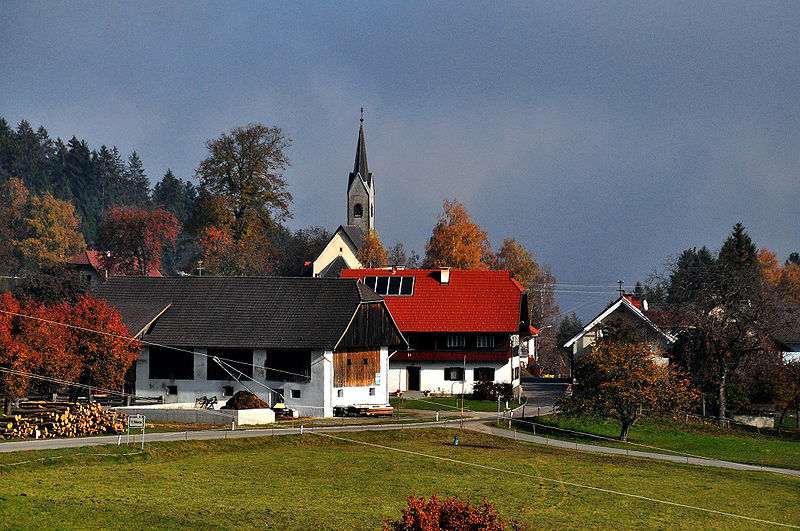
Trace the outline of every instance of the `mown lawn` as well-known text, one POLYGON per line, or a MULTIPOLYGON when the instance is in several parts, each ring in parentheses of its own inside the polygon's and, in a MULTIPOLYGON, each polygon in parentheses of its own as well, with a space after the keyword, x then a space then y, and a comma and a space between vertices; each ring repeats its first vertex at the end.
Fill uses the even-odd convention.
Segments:
POLYGON ((527 522, 531 529, 678 529, 763 529, 767 524, 575 486, 580 484, 800 526, 800 479, 783 475, 715 469, 558 450, 466 431, 436 429, 342 434, 332 438, 314 434, 234 440, 151 444, 143 455, 99 457, 95 454, 133 452, 137 447, 110 447, 0 455, 0 466, 46 456, 61 458, 0 468, 0 527, 19 529, 142 529, 214 529, 237 528, 286 529, 379 529, 382 517, 398 517, 408 494, 472 497, 478 501, 484 496, 495 502, 501 516, 527 522), (452 460, 441 460, 391 449, 422 453, 452 460), (452 445, 454 435, 461 437, 459 446, 452 445), (364 446, 354 440, 380 446, 364 446), (470 466, 477 463, 493 469, 470 466))
MULTIPOLYGON (((536 434, 559 439, 609 446, 625 447, 645 451, 659 451, 637 445, 646 445, 686 454, 750 464, 800 469, 800 438, 796 434, 779 437, 769 433, 739 428, 723 429, 711 424, 696 424, 656 419, 643 419, 630 430, 628 438, 630 445, 536 426, 536 434)), ((525 420, 616 439, 621 431, 619 421, 600 418, 581 418, 552 415, 525 420)), ((514 422, 514 427, 521 431, 533 431, 532 427, 524 422, 514 422)), ((499 423, 503 427, 507 427, 507 423, 499 423)))
MULTIPOLYGON (((396 408, 399 404, 401 409, 437 410, 449 413, 460 412, 461 408, 461 398, 454 396, 452 397, 430 397, 418 399, 407 399, 395 397, 390 398, 391 405, 396 408)), ((464 399, 464 411, 496 412, 498 407, 498 401, 464 399)), ((504 401, 500 403, 500 412, 504 410, 506 402, 504 401)), ((511 408, 515 407, 519 404, 516 401, 508 403, 511 408)))

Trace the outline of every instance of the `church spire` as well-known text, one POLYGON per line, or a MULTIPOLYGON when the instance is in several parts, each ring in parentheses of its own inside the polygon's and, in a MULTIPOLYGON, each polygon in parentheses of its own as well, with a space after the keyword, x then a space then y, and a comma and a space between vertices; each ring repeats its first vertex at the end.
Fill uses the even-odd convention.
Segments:
POLYGON ((366 182, 368 186, 371 186, 372 176, 369 172, 368 168, 364 134, 364 129, 363 106, 361 109, 360 126, 356 152, 353 172, 350 175, 348 186, 352 186, 352 182, 356 175, 360 174, 362 179, 366 182))
POLYGON ((362 230, 364 235, 374 228, 375 204, 375 193, 373 177, 368 168, 364 134, 363 106, 361 111, 359 132, 353 172, 349 174, 348 185, 348 225, 355 226, 362 230))

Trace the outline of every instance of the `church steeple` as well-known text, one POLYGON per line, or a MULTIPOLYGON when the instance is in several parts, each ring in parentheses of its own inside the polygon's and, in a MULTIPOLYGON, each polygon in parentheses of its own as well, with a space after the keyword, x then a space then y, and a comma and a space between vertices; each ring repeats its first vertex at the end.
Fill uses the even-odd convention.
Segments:
POLYGON ((363 113, 363 107, 361 111, 360 125, 353 172, 350 175, 348 186, 352 186, 352 182, 356 175, 360 175, 363 180, 371 187, 372 175, 368 170, 368 166, 367 159, 364 136, 363 113))
POLYGON ((358 226, 366 234, 369 230, 374 229, 374 186, 373 177, 368 168, 364 134, 363 106, 361 110, 360 125, 353 172, 349 174, 348 185, 348 225, 358 226))

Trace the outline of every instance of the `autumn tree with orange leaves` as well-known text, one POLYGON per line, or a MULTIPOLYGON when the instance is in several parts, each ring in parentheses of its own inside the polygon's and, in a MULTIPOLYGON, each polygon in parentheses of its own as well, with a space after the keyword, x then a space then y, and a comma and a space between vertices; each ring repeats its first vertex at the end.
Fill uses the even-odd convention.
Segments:
POLYGON ((667 366, 656 364, 657 355, 647 343, 612 340, 605 339, 598 342, 590 353, 575 362, 574 372, 579 390, 571 398, 561 399, 559 407, 563 414, 596 414, 618 420, 621 424, 620 441, 627 441, 629 430, 643 416, 643 409, 655 413, 675 413, 688 410, 697 395, 683 375, 667 366))
POLYGON ((388 255, 376 230, 369 230, 365 236, 357 255, 358 259, 365 268, 374 268, 385 267, 388 262, 388 255))
POLYGON ((163 210, 147 210, 136 207, 116 207, 107 213, 106 219, 99 228, 99 244, 106 253, 103 259, 103 266, 109 271, 128 275, 147 276, 159 269, 162 251, 165 244, 174 244, 178 231, 178 224, 174 215, 163 210))
POLYGON ((67 387, 73 397, 77 397, 77 387, 69 386, 68 382, 119 390, 123 390, 124 376, 138 355, 139 343, 130 338, 118 312, 103 301, 85 296, 73 304, 66 302, 53 306, 46 306, 30 301, 18 301, 10 293, 0 294, 0 397, 5 398, 7 411, 11 401, 31 392, 54 392, 67 387))
POLYGON ((489 268, 493 260, 492 250, 486 233, 472 220, 463 204, 456 199, 450 200, 445 199, 443 203, 443 213, 438 215, 438 220, 433 229, 433 233, 427 244, 423 267, 428 268, 449 267, 457 269, 474 270, 485 270, 489 268))

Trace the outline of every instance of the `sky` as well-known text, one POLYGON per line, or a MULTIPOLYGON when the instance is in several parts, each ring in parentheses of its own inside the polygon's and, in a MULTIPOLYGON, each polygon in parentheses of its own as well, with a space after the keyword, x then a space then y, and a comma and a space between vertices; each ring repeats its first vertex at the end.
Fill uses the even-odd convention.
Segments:
POLYGON ((400 242, 422 255, 445 198, 460 199, 497 249, 505 238, 514 238, 556 274, 560 309, 590 319, 615 297, 618 279, 631 289, 686 248, 705 246, 718 250, 734 224, 741 221, 756 244, 773 250, 781 261, 800 246, 800 3, 792 2, 276 2, 51 2, 6 0, 0 4, 0 115, 14 127, 23 119, 57 137, 85 139, 92 148, 115 144, 124 156, 137 151, 153 184, 170 168, 181 179, 190 179, 206 154, 205 141, 248 122, 279 126, 292 141, 285 178, 294 197, 292 229, 321 225, 332 231, 346 220, 346 184, 353 162, 362 106, 369 166, 376 181, 376 226, 386 246, 400 242))

